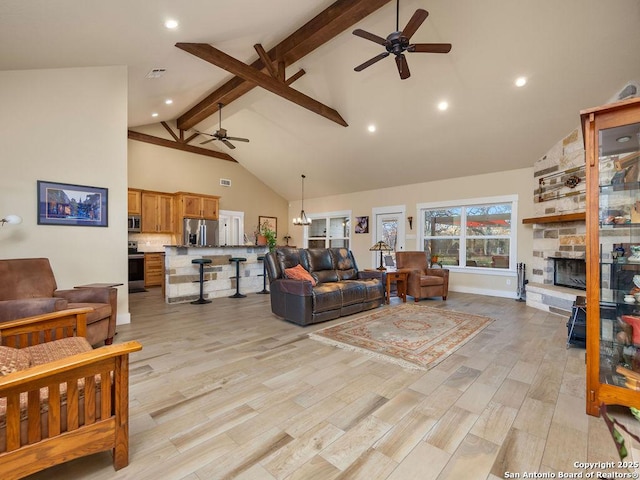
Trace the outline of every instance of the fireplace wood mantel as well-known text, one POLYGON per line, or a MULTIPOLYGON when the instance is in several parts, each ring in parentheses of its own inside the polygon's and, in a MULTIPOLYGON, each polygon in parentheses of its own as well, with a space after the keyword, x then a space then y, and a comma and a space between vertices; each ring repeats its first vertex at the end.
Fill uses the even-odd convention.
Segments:
POLYGON ((575 213, 564 214, 558 215, 526 218, 522 220, 522 224, 535 224, 556 223, 576 221, 584 221, 586 218, 586 212, 577 212, 575 213))

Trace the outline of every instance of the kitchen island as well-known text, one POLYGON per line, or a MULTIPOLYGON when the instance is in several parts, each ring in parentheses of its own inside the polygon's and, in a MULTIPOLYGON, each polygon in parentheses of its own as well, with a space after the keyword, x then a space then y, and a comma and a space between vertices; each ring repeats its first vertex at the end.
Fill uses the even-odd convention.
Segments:
POLYGON ((236 264, 228 260, 233 257, 240 257, 247 258, 246 262, 240 262, 240 292, 244 294, 258 292, 263 289, 263 262, 258 260, 259 256, 265 255, 269 249, 265 246, 249 245, 227 246, 193 246, 169 245, 165 248, 165 278, 166 282, 165 297, 166 303, 186 303, 196 300, 199 296, 199 265, 191 263, 193 259, 207 258, 213 262, 204 266, 204 277, 203 294, 206 299, 232 296, 236 290, 236 264))

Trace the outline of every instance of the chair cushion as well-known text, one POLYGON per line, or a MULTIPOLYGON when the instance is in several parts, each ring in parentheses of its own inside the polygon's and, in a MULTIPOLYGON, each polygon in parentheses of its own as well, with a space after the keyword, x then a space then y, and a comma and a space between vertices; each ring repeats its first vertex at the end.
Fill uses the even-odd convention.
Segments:
POLYGON ((31 366, 35 366, 40 365, 71 356, 93 350, 93 349, 85 337, 69 337, 27 347, 21 350, 31 359, 31 366))
POLYGON ((443 285, 444 281, 443 277, 428 275, 422 275, 420 278, 420 287, 436 286, 443 285))
POLYGON ((19 349, 5 346, 0 346, 0 376, 2 376, 29 368, 30 364, 30 360, 28 354, 19 349))
POLYGON ((294 267, 285 269, 285 277, 287 278, 301 280, 306 280, 311 282, 312 286, 316 286, 316 280, 312 277, 310 273, 302 267, 303 266, 299 264, 294 267))

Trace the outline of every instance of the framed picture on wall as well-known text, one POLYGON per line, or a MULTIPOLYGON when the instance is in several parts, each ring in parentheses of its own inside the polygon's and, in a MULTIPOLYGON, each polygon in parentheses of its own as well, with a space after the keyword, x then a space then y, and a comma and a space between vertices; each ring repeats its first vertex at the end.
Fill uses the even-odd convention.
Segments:
POLYGON ((259 216, 259 222, 258 220, 259 230, 262 230, 263 225, 267 226, 268 228, 274 232, 274 236, 278 237, 277 236, 277 219, 276 217, 264 216, 259 216))
POLYGON ((369 217, 367 216, 357 216, 356 219, 356 223, 355 228, 354 230, 356 234, 360 234, 369 233, 369 217))
POLYGON ((38 225, 45 225, 88 226, 103 227, 108 227, 108 189, 106 188, 69 184, 45 181, 37 181, 38 199, 38 225))

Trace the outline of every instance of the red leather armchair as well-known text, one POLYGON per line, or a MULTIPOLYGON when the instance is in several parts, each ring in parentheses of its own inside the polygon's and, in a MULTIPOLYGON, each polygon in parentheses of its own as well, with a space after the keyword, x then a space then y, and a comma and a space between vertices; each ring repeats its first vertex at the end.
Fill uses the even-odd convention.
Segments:
POLYGON ((111 344, 115 335, 117 308, 117 290, 113 288, 87 288, 64 290, 59 291, 48 258, 27 258, 25 259, 14 259, 0 260, 0 322, 8 321, 61 310, 86 307, 91 309, 87 316, 87 325, 86 338, 93 346, 100 343, 111 344))
POLYGON ((398 269, 406 269, 412 271, 408 274, 407 289, 407 295, 412 296, 416 302, 423 298, 441 296, 443 300, 446 300, 448 292, 449 274, 449 270, 441 268, 428 268, 427 255, 424 251, 402 251, 396 253, 396 265, 398 269))

